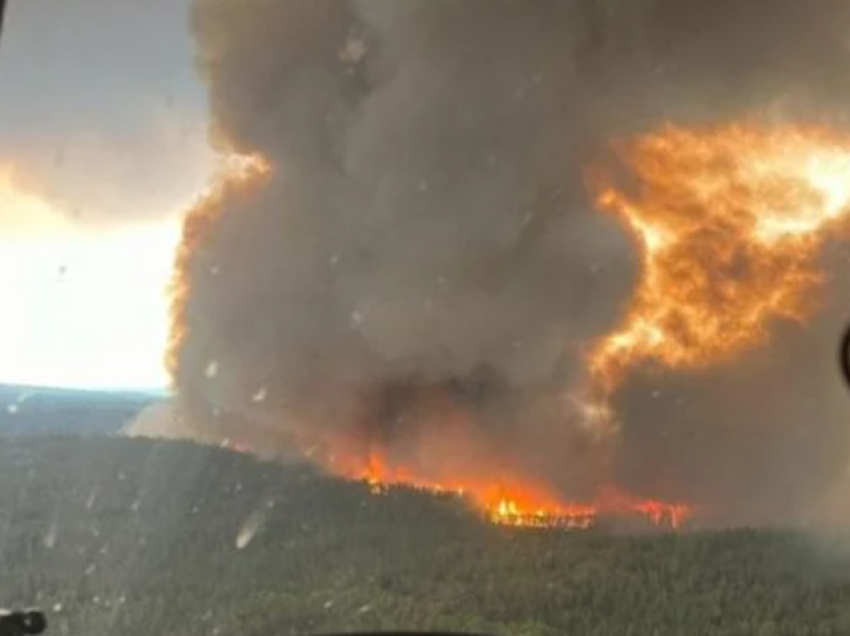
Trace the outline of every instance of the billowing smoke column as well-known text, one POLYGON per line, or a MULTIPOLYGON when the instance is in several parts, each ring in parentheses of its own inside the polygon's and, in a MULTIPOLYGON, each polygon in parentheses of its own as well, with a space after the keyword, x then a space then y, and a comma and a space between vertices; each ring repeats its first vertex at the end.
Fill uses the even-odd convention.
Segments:
POLYGON ((821 310, 807 326, 780 324, 771 343, 733 363, 685 373, 637 372, 611 396, 621 421, 617 440, 601 439, 564 392, 586 381, 588 352, 620 323, 641 273, 642 256, 618 220, 597 213, 587 167, 606 163, 610 140, 642 133, 670 120, 695 127, 748 116, 766 122, 816 117, 841 127, 848 86, 845 1, 821 1, 816 8, 794 0, 717 1, 395 0, 196 0, 192 15, 200 72, 209 85, 215 141, 222 151, 246 158, 237 176, 225 180, 189 214, 177 266, 171 365, 184 424, 198 437, 234 440, 278 454, 294 450, 342 473, 380 469, 381 477, 414 478, 461 487, 474 483, 535 484, 537 506, 566 497, 588 497, 613 480, 634 494, 697 501, 720 523, 794 517, 833 479, 846 458, 848 410, 833 363, 842 311, 848 313, 846 254, 836 250, 823 266, 832 281, 819 290, 821 310))

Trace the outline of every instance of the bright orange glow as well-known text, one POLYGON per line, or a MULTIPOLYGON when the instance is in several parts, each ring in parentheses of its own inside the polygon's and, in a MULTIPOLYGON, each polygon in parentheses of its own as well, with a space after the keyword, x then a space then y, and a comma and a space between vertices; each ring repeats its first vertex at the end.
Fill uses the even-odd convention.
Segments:
MULTIPOLYGON (((187 323, 185 315, 190 286, 190 272, 193 255, 223 212, 221 201, 231 190, 249 188, 256 181, 268 176, 272 168, 270 164, 261 157, 229 154, 220 156, 209 190, 201 196, 188 213, 183 223, 181 239, 174 260, 169 290, 171 326, 164 363, 173 382, 177 369, 178 354, 186 338, 185 327, 187 323)), ((220 264, 210 262, 207 273, 212 276, 218 275, 220 264)))
POLYGON ((706 130, 688 130, 672 127, 638 138, 620 147, 621 154, 640 186, 630 195, 603 180, 596 182, 598 206, 617 215, 630 230, 638 246, 642 261, 640 278, 631 305, 619 327, 592 350, 588 362, 595 395, 608 395, 619 385, 628 369, 647 360, 671 369, 701 367, 722 362, 766 342, 773 319, 803 320, 814 311, 813 293, 822 279, 815 257, 826 239, 846 227, 850 209, 850 139, 819 128, 734 125, 706 130))
POLYGON ((332 471, 352 479, 365 481, 374 493, 379 494, 398 485, 435 493, 454 495, 470 503, 490 521, 497 524, 526 527, 580 529, 592 527, 605 517, 631 517, 640 518, 657 526, 677 529, 694 515, 693 506, 632 497, 613 487, 603 488, 592 502, 565 502, 550 486, 517 473, 503 470, 499 474, 476 478, 473 474, 458 474, 454 480, 439 481, 428 479, 414 473, 410 468, 391 463, 379 452, 374 452, 362 463, 351 457, 335 458, 329 466, 332 471))

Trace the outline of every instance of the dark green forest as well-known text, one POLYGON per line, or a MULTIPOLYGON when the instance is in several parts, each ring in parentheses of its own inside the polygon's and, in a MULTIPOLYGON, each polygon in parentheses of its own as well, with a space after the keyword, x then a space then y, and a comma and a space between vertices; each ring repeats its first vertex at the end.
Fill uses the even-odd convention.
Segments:
POLYGON ((50 611, 52 633, 74 635, 202 635, 206 636, 296 634, 378 628, 449 629, 508 635, 700 634, 850 634, 850 562, 838 549, 797 533, 763 530, 619 536, 599 531, 520 530, 486 524, 456 500, 400 489, 376 497, 365 485, 326 478, 305 467, 261 463, 248 456, 182 443, 110 438, 17 437, 0 443, 0 546, 3 570, 0 598, 5 606, 38 605, 50 611))

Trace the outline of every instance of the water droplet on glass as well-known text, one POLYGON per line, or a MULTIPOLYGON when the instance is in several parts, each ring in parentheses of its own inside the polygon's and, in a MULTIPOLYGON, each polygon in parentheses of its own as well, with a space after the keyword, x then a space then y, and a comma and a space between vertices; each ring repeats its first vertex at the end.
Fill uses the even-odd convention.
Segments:
POLYGON ((45 534, 43 542, 46 548, 51 549, 55 546, 57 531, 56 521, 54 521, 50 526, 46 534, 45 534))
POLYGON ((236 545, 237 549, 241 550, 247 547, 253 540, 262 528, 266 518, 266 511, 262 509, 253 511, 244 522, 240 528, 236 538, 236 545))
POLYGON ((350 36, 343 47, 339 52, 338 57, 344 63, 352 65, 358 64, 366 55, 368 51, 368 45, 364 39, 356 36, 350 36))

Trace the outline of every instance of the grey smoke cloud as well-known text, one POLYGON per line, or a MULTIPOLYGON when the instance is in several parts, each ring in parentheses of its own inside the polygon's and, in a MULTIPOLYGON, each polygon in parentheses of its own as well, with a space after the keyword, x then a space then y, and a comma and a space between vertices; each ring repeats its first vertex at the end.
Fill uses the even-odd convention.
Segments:
POLYGON ((206 185, 213 158, 207 142, 205 92, 193 73, 193 43, 187 32, 189 0, 152 0, 141 4, 132 0, 39 0, 35 2, 10 2, 0 55, 0 92, 5 96, 0 106, 0 163, 14 165, 39 192, 67 211, 67 216, 85 228, 159 220, 184 209, 206 185))
MULTIPOLYGON (((246 187, 228 186, 193 215, 190 255, 183 266, 185 336, 176 350, 175 381, 189 422, 203 431, 267 446, 349 436, 406 455, 447 434, 458 411, 470 422, 475 458, 524 465, 571 493, 594 485, 594 458, 562 407, 562 391, 581 375, 581 348, 613 326, 629 297, 635 273, 635 253, 617 225, 593 210, 584 182, 585 167, 604 158, 610 139, 646 130, 670 118, 685 125, 745 116, 844 119, 848 56, 844 2, 824 1, 806 9, 798 2, 609 2, 537 0, 196 0, 192 16, 200 75, 208 83, 216 143, 224 149, 267 158, 272 174, 246 187)), ((847 415, 822 356, 833 360, 832 328, 850 306, 843 298, 815 326, 787 330, 777 347, 740 370, 720 370, 694 378, 651 378, 652 387, 682 406, 648 398, 642 377, 619 396, 624 425, 614 474, 634 488, 697 498, 737 511, 772 485, 758 474, 784 462, 801 413, 796 381, 804 373, 807 389, 830 386, 808 429, 814 441, 790 464, 801 498, 816 481, 804 477, 815 461, 843 462, 817 453, 845 441, 835 418, 847 415), (753 487, 712 489, 711 467, 720 463, 753 487), (776 402, 790 402, 787 410, 750 397, 765 386, 776 387, 776 402), (769 412, 780 416, 774 427, 761 426, 769 412), (741 384, 722 380, 729 371, 741 384)), ((413 452, 423 470, 443 470, 446 459, 443 446, 431 453, 413 452)))

